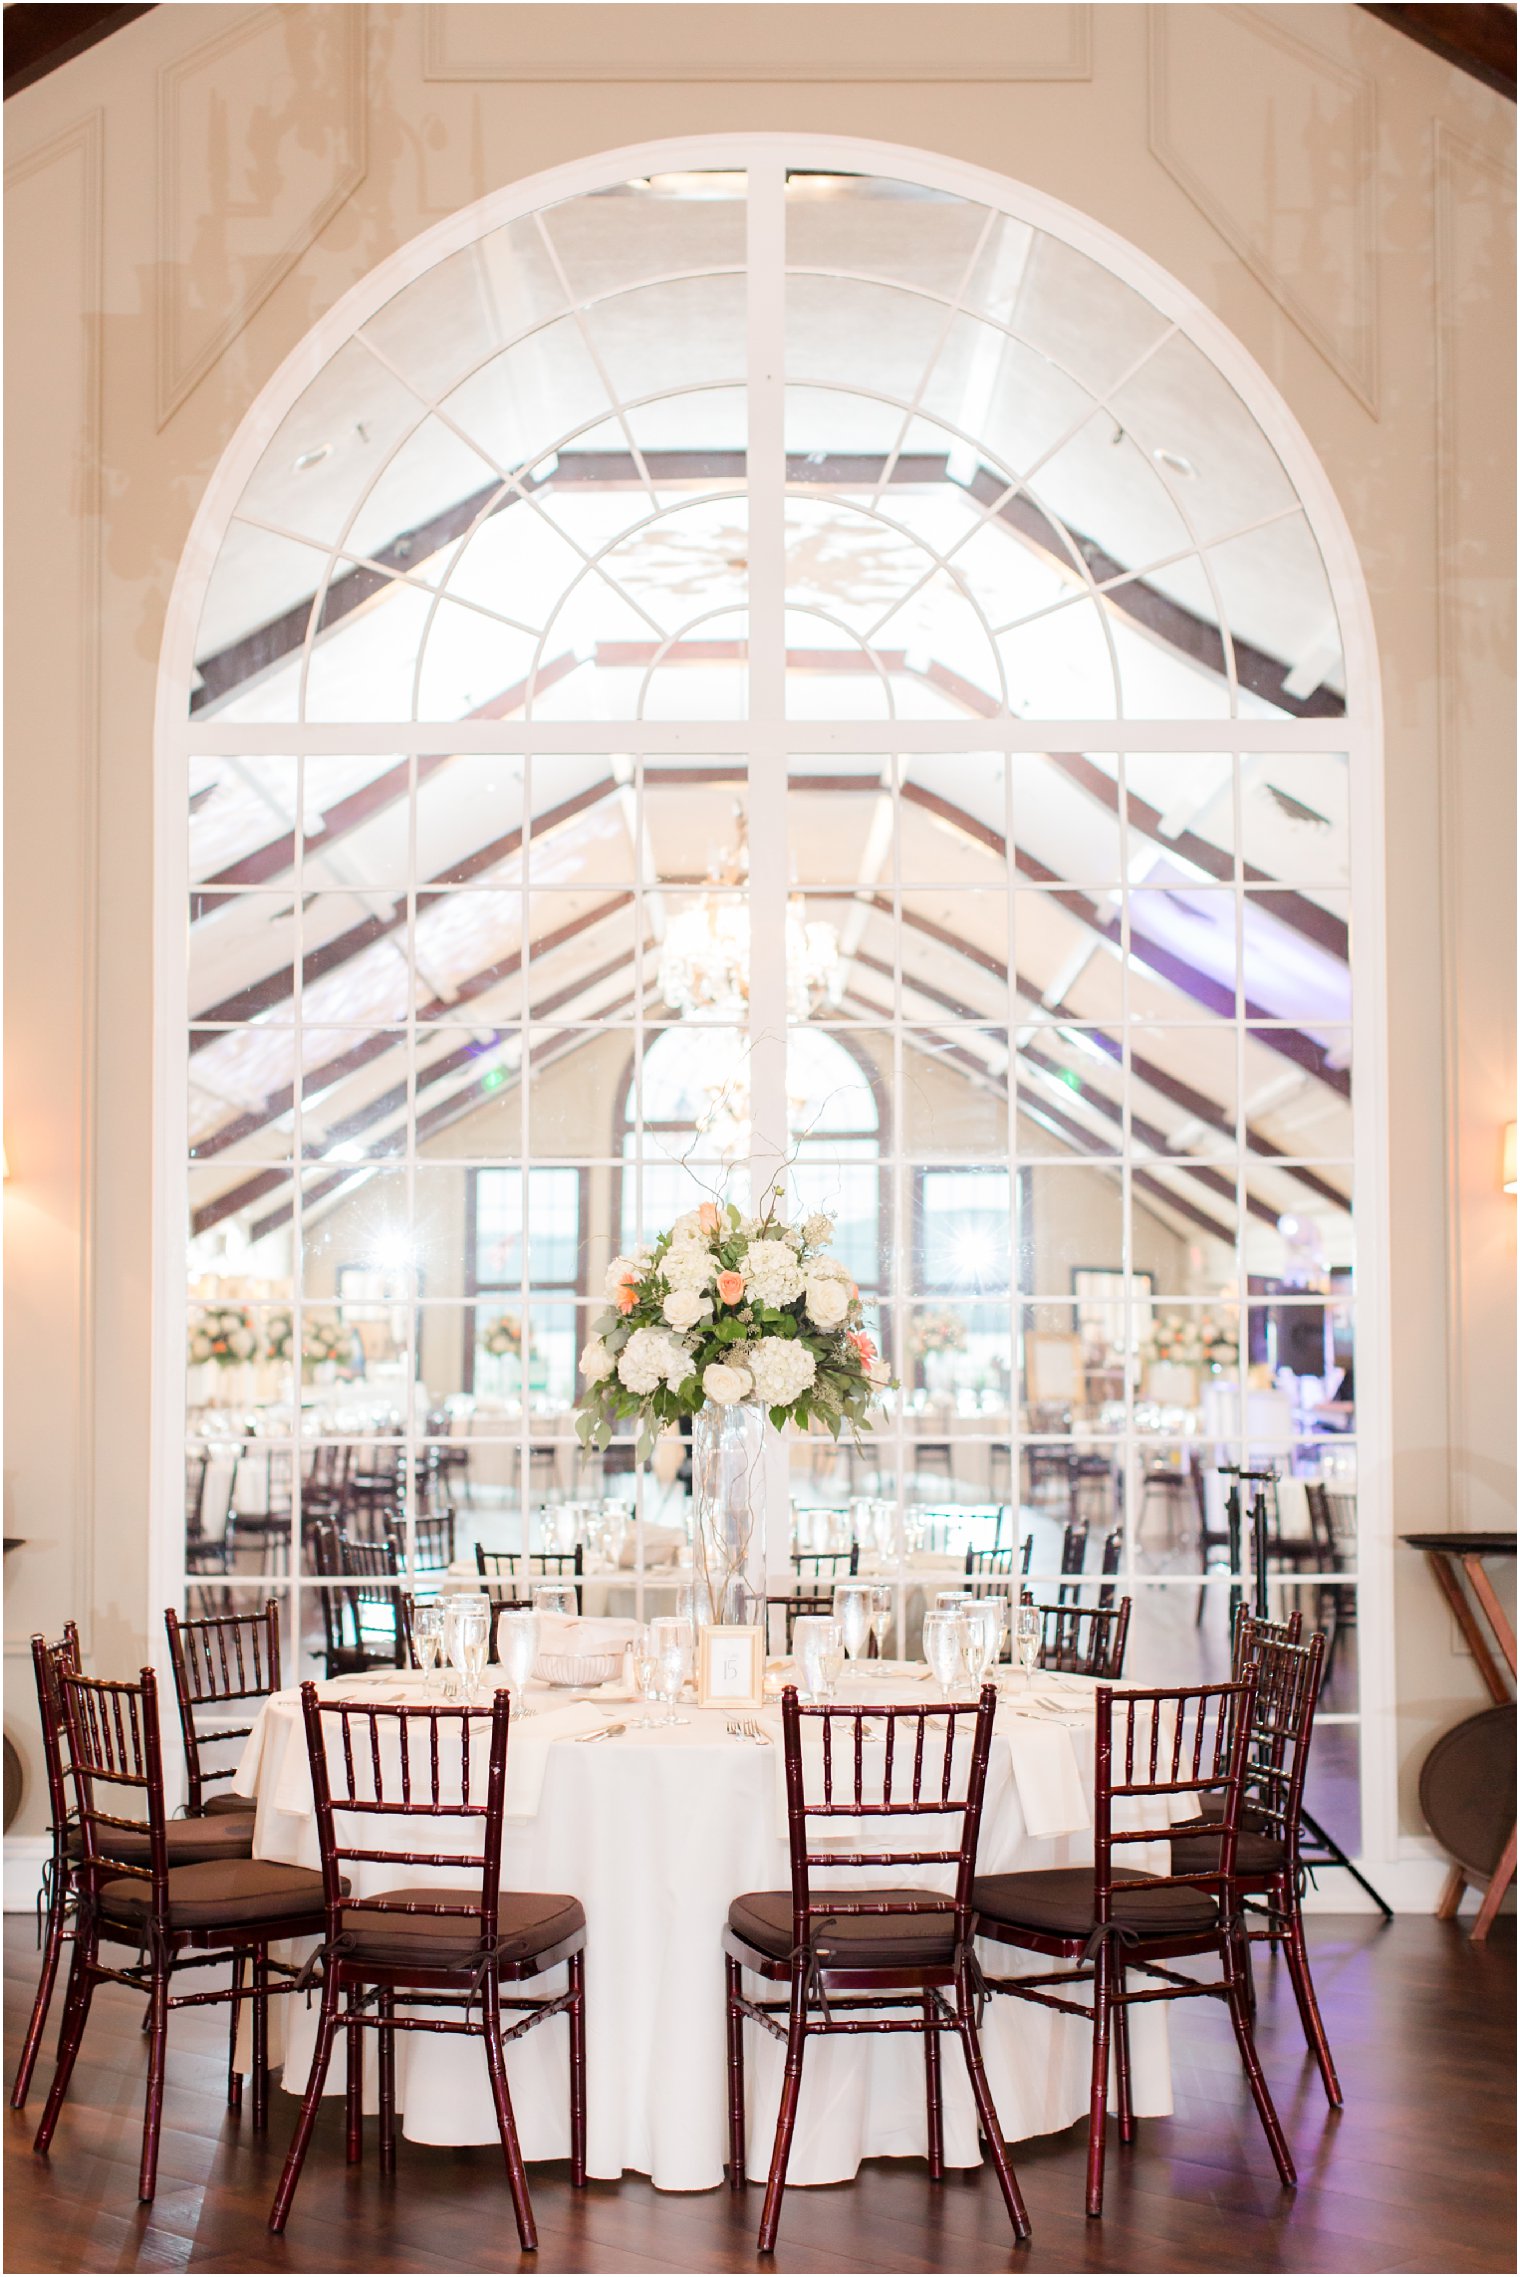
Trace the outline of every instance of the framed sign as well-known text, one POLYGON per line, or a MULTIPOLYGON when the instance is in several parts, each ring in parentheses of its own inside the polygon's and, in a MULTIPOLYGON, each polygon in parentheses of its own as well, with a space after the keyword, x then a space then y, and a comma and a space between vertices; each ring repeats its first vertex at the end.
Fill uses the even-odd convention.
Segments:
POLYGON ((711 1626, 700 1631, 697 1689, 698 1705, 731 1708, 758 1708, 763 1704, 764 1638, 759 1626, 711 1626))

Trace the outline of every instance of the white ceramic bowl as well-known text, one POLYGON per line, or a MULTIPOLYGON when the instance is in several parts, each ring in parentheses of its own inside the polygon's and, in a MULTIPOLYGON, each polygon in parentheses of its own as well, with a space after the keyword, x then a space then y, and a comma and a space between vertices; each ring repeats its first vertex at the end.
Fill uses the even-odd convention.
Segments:
POLYGON ((535 1665, 534 1676, 552 1686, 585 1688, 599 1685, 612 1679, 621 1672, 622 1656, 608 1652, 575 1654, 571 1653, 541 1654, 535 1665))

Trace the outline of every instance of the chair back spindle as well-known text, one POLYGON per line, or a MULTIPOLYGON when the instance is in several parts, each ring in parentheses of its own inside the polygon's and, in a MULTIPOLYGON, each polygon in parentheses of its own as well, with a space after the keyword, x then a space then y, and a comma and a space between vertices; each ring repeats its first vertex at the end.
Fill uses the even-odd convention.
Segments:
POLYGON ((253 1721, 203 1727, 197 1713, 231 1702, 263 1700, 282 1686, 278 1602, 270 1598, 260 1612, 183 1619, 172 1607, 165 1610, 165 1625, 187 1770, 187 1807, 192 1818, 202 1814, 210 1787, 234 1777, 236 1763, 207 1766, 201 1752, 208 1747, 248 1738, 253 1721))

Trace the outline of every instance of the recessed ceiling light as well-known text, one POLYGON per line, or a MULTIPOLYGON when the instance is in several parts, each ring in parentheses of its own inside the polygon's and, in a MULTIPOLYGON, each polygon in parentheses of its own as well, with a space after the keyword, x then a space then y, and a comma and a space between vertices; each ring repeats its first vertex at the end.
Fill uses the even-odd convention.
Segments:
POLYGON ((1160 465, 1185 478, 1195 478, 1197 474, 1196 466, 1184 455, 1164 447, 1156 447, 1152 453, 1153 459, 1160 465))
POLYGON ((293 469, 297 472, 307 471, 326 460, 332 453, 334 445, 329 441, 301 452, 293 462, 293 469))

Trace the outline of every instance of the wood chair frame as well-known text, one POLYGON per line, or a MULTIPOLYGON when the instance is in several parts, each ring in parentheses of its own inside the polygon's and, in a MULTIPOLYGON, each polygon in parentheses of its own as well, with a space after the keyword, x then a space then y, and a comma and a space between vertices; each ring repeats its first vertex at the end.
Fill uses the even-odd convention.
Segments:
POLYGON ((67 1761, 67 1729, 58 1682, 63 1671, 78 1673, 80 1665, 78 1628, 69 1620, 56 1641, 33 1634, 31 1650, 40 1717, 49 1814, 49 1847, 38 1904, 42 1966, 10 2099, 13 2110, 25 2106, 65 1944, 72 1939, 75 1910, 74 1879, 79 1821, 71 1798, 67 1761))

